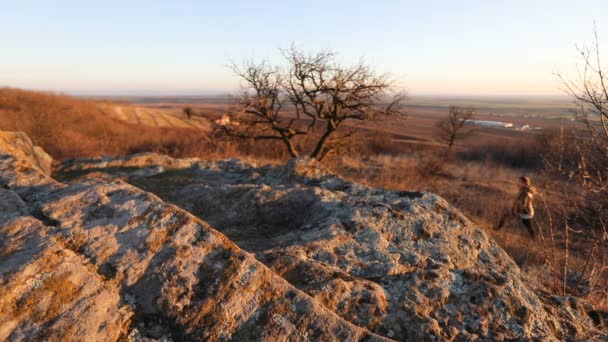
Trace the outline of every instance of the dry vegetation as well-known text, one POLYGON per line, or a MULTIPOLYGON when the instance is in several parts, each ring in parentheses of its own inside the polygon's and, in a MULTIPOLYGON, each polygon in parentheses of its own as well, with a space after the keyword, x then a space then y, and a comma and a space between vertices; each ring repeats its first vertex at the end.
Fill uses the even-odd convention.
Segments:
POLYGON ((203 154, 206 138, 199 130, 187 129, 147 127, 127 123, 113 118, 104 111, 110 106, 104 106, 97 102, 61 95, 8 88, 0 88, 0 130, 15 131, 23 131, 47 151, 56 159, 103 155, 119 155, 145 151, 155 151, 181 157, 203 154))
MULTIPOLYGON (((337 149, 323 161, 326 166, 347 179, 373 186, 393 189, 426 190, 439 194, 461 210, 499 242, 538 286, 562 294, 569 293, 601 299, 600 305, 606 307, 606 278, 599 252, 605 250, 604 240, 599 241, 578 214, 581 202, 574 206, 564 200, 564 192, 582 189, 577 183, 548 166, 542 156, 555 159, 550 154, 556 150, 555 135, 519 135, 515 138, 503 137, 491 138, 480 136, 469 143, 455 146, 449 155, 441 145, 405 143, 395 135, 361 128, 351 138, 354 143, 337 149), (517 188, 514 182, 524 173, 532 178, 540 195, 547 205, 537 203, 538 217, 536 227, 541 233, 537 241, 531 241, 526 232, 514 223, 500 231, 492 230, 499 217, 511 204, 517 188)), ((236 157, 279 164, 291 157, 280 140, 271 140, 261 143, 250 140, 211 140, 200 130, 148 127, 134 125, 111 118, 97 102, 59 95, 6 88, 0 90, 0 129, 24 131, 56 159, 103 155, 119 155, 145 151, 161 152, 177 157, 195 156, 207 159, 236 157)), ((298 150, 308 150, 315 146, 322 131, 313 131, 297 142, 298 150)), ((341 139, 340 132, 335 132, 336 139, 341 139)))
MULTIPOLYGON (((599 188, 589 188, 589 176, 581 168, 581 158, 590 156, 580 154, 582 149, 597 156, 590 146, 583 148, 576 138, 585 132, 570 130, 563 130, 569 133, 549 132, 542 135, 532 135, 506 143, 502 141, 487 141, 461 149, 455 154, 422 145, 413 145, 399 153, 361 153, 336 159, 329 166, 346 178, 373 186, 401 190, 405 189, 430 191, 441 195, 494 237, 539 287, 561 295, 575 295, 589 298, 602 308, 608 308, 608 290, 606 230, 603 219, 605 212, 605 201, 597 200, 599 188), (508 228, 498 231, 493 229, 501 216, 511 207, 517 191, 517 179, 525 174, 534 180, 537 213, 534 225, 537 236, 536 241, 530 238, 523 227, 514 218, 508 228), (560 150, 559 139, 570 141, 570 146, 564 151, 560 150), (561 169, 551 163, 556 160, 561 160, 561 169)), ((384 139, 385 147, 381 148, 381 140, 377 137, 373 145, 375 150, 393 151, 397 149, 389 139, 384 139)), ((606 182, 601 178, 598 183, 606 182)))

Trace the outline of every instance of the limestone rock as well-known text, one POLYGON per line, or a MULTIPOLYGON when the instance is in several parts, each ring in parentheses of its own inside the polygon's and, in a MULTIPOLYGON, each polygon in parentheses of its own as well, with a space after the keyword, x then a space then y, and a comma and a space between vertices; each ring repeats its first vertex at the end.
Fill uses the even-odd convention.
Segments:
POLYGON ((67 161, 61 169, 64 175, 82 176, 66 184, 51 179, 24 150, 36 149, 27 139, 14 146, 12 140, 0 140, 0 340, 157 340, 365 341, 574 340, 606 340, 608 336, 600 323, 603 316, 578 299, 542 293, 526 284, 516 263, 490 238, 453 207, 435 194, 370 188, 335 177, 313 160, 297 159, 282 167, 251 165, 238 160, 215 161, 181 160, 154 154, 67 161))
POLYGON ((386 339, 350 323, 286 281, 199 218, 125 182, 87 178, 66 185, 56 182, 14 155, 0 155, 0 199, 6 200, 0 209, 0 340, 173 340, 294 341, 321 340, 381 341, 386 339))
POLYGON ((457 210, 435 194, 375 189, 344 181, 327 173, 316 162, 295 160, 283 167, 243 165, 233 161, 199 163, 189 169, 152 177, 130 177, 129 181, 191 211, 223 232, 238 245, 250 252, 284 278, 348 321, 386 337, 401 340, 433 340, 588 339, 606 337, 605 332, 598 331, 586 311, 552 303, 553 299, 539 295, 525 283, 518 267, 498 245, 457 210))
POLYGON ((0 131, 0 154, 7 155, 11 155, 17 159, 20 160, 26 161, 29 166, 38 170, 47 175, 50 175, 52 171, 52 164, 53 160, 51 156, 46 153, 43 149, 38 146, 34 145, 30 138, 24 132, 14 132, 0 131))
POLYGON ((117 340, 128 327, 133 311, 121 302, 118 288, 115 284, 105 281, 83 257, 64 247, 61 242, 48 235, 49 228, 32 217, 18 217, 0 224, 0 295, 0 340, 117 340))

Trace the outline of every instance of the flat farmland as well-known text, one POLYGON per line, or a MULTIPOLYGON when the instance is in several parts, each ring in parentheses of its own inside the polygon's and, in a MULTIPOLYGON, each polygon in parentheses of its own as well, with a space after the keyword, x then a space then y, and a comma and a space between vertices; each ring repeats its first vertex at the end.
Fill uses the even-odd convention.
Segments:
MULTIPOLYGON (((462 142, 461 149, 471 145, 517 139, 544 131, 557 129, 562 125, 572 125, 571 116, 573 107, 567 98, 473 98, 469 99, 462 97, 418 97, 409 99, 405 107, 406 118, 391 118, 381 121, 366 124, 362 128, 366 131, 384 135, 388 134, 397 142, 436 145, 437 123, 447 116, 450 105, 475 109, 475 120, 494 121, 514 124, 515 128, 525 125, 541 129, 537 130, 521 131, 514 128, 509 129, 477 126, 475 136, 462 142)), ((180 125, 193 125, 208 130, 210 120, 232 111, 236 106, 236 100, 232 97, 155 97, 151 98, 128 98, 136 107, 145 108, 144 112, 150 117, 147 122, 154 122, 153 116, 158 115, 156 122, 173 122, 180 125), (182 109, 186 107, 193 108, 195 117, 191 120, 186 120, 182 109)))

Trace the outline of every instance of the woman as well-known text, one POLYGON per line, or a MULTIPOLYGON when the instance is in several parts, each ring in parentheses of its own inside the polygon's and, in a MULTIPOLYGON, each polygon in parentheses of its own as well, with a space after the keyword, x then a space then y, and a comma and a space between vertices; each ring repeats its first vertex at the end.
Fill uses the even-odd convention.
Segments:
POLYGON ((532 220, 534 216, 533 200, 534 194, 533 196, 534 190, 530 180, 528 177, 522 176, 520 179, 520 187, 519 192, 510 213, 506 213, 500 220, 498 226, 494 229, 500 229, 508 218, 512 216, 516 216, 520 219, 522 223, 527 229, 532 238, 535 238, 535 233, 532 227, 532 220))

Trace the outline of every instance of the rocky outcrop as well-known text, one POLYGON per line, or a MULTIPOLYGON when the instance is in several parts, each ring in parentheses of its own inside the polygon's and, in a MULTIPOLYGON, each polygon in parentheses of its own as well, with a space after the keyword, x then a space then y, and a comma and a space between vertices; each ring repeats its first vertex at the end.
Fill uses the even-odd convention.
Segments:
POLYGON ((575 305, 567 298, 540 296, 525 283, 518 267, 499 246, 458 211, 436 195, 416 192, 398 192, 369 188, 342 180, 330 174, 314 161, 299 159, 280 167, 250 165, 239 161, 199 162, 187 168, 149 177, 121 175, 130 182, 155 193, 203 218, 291 283, 346 320, 388 338, 399 340, 440 340, 599 339, 606 335, 598 330, 587 313, 589 307, 579 302, 575 305))
POLYGON ((92 179, 66 185, 54 181, 32 167, 26 168, 27 160, 17 155, 3 154, 0 158, 1 209, 0 220, 0 340, 164 340, 294 340, 362 340, 379 341, 384 339, 348 322, 287 282, 200 219, 173 205, 165 203, 157 197, 120 181, 110 182, 92 179))
POLYGON ((34 145, 29 137, 24 132, 12 132, 0 131, 0 153, 3 155, 8 155, 15 156, 17 159, 25 161, 25 163, 31 167, 36 169, 46 175, 50 175, 52 170, 52 164, 53 160, 51 156, 46 153, 42 148, 34 145))
MULTIPOLYGON (((0 340, 116 340, 127 330, 133 311, 121 301, 119 288, 114 283, 106 281, 93 269, 84 257, 64 247, 61 242, 49 235, 49 228, 40 221, 30 216, 25 216, 2 222, 0 229, 0 309, 0 340)), ((1 190, 3 199, 7 196, 7 190, 1 190)), ((1 216, 11 212, 3 210, 1 216)))
POLYGON ((75 180, 63 184, 48 177, 25 158, 3 149, 0 156, 0 263, 0 340, 58 339, 85 340, 227 340, 241 341, 372 340, 429 341, 606 339, 606 332, 594 325, 587 303, 574 299, 536 292, 524 282, 518 267, 496 243, 444 200, 430 193, 388 191, 366 187, 334 177, 314 161, 299 159, 280 167, 250 165, 237 160, 218 161, 180 160, 153 154, 129 156, 116 159, 68 160, 58 177, 75 180))

